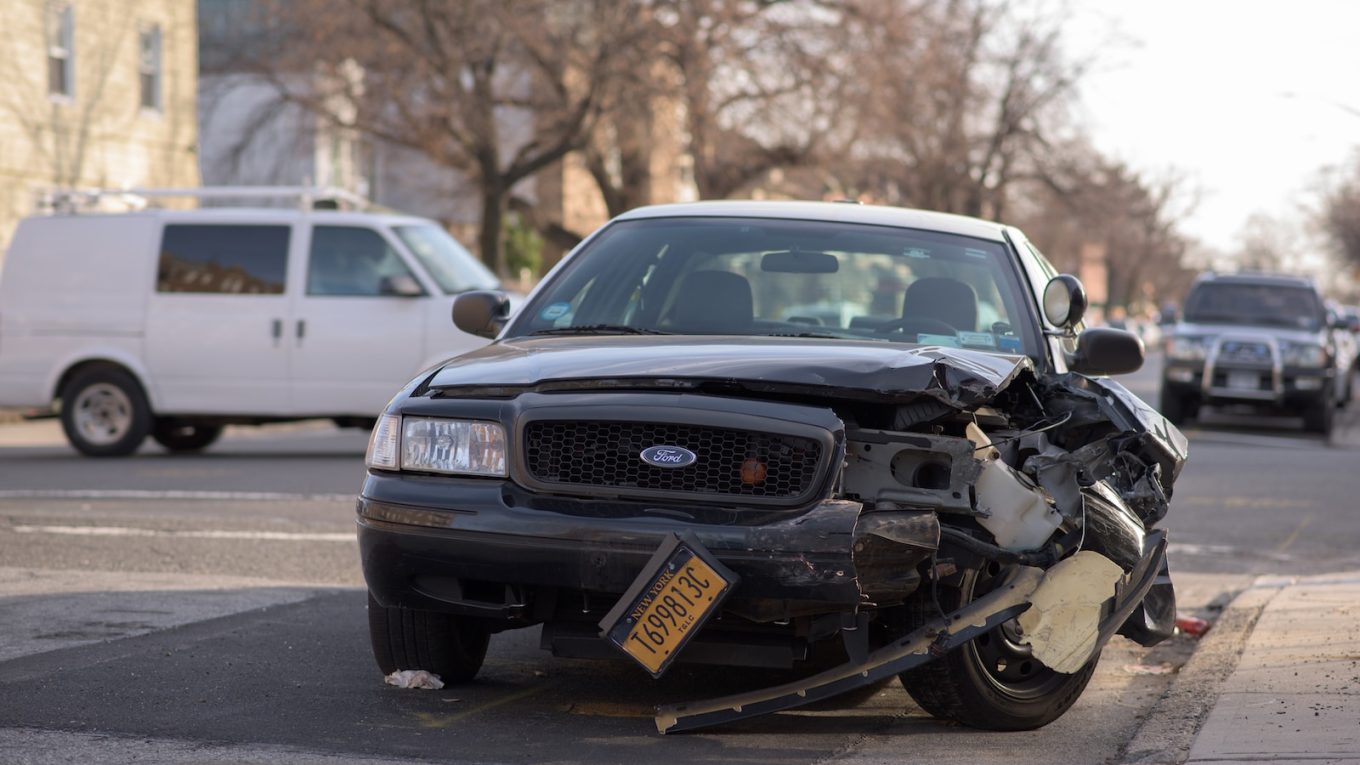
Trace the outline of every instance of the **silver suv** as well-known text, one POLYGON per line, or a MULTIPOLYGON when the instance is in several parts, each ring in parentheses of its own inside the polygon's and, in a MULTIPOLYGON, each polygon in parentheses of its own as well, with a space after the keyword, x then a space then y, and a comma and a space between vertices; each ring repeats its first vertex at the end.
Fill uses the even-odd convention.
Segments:
POLYGON ((1334 333, 1339 327, 1330 317, 1313 282, 1302 277, 1251 273, 1220 275, 1211 273, 1200 276, 1186 298, 1183 316, 1166 339, 1166 360, 1162 378, 1160 409, 1169 420, 1178 424, 1196 416, 1201 406, 1243 406, 1265 414, 1302 415, 1307 431, 1330 434, 1335 409, 1347 402, 1353 359, 1338 353, 1334 333))

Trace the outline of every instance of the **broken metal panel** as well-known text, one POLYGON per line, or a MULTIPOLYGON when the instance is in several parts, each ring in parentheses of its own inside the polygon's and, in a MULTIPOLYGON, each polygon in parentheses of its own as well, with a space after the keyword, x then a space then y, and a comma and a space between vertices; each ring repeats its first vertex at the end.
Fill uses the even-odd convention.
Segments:
POLYGON ((843 492, 869 503, 888 503, 953 513, 973 514, 971 487, 977 478, 981 465, 974 457, 975 444, 962 438, 871 429, 858 429, 847 432, 846 464, 843 476, 843 492))
POLYGON ((921 579, 918 569, 939 547, 940 527, 938 516, 930 511, 901 511, 897 512, 867 512, 861 515, 855 529, 853 558, 860 590, 868 603, 879 605, 901 602, 915 591, 921 579))
POLYGON ((1016 616, 1028 607, 1029 598, 1042 580, 1043 572, 1037 568, 1023 567, 1015 570, 1009 582, 945 617, 935 617, 902 638, 869 654, 865 662, 844 665, 801 680, 768 689, 701 702, 660 706, 656 716, 657 730, 662 733, 679 732, 733 722, 796 707, 874 683, 925 663, 1016 616))

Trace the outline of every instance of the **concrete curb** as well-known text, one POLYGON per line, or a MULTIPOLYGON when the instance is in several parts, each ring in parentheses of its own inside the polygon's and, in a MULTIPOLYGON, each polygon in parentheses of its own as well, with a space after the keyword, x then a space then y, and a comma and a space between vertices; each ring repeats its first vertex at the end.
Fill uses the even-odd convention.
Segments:
POLYGON ((1223 684, 1235 669, 1247 642, 1264 609, 1289 583, 1277 577, 1263 577, 1234 598, 1202 640, 1192 657, 1181 669, 1173 683, 1154 707, 1125 748, 1119 762, 1125 765, 1179 765, 1187 760, 1199 730, 1217 701, 1223 684))

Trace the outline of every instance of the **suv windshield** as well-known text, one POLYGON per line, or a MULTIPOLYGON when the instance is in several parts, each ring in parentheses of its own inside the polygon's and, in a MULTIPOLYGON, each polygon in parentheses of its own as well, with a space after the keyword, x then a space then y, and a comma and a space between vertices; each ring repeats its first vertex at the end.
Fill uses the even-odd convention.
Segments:
POLYGON ((1315 292, 1308 288, 1261 284, 1208 283, 1197 286, 1187 298, 1184 314, 1186 322, 1285 327, 1316 331, 1321 327, 1324 319, 1323 308, 1315 292))
POLYGON ((499 283, 495 276, 450 235, 438 226, 427 224, 394 226, 396 233, 447 295, 468 291, 498 289, 499 283))
POLYGON ((645 333, 798 336, 905 342, 1031 354, 1016 272, 1004 244, 961 236, 884 226, 770 219, 672 218, 625 221, 612 225, 576 254, 520 313, 507 335, 645 333))

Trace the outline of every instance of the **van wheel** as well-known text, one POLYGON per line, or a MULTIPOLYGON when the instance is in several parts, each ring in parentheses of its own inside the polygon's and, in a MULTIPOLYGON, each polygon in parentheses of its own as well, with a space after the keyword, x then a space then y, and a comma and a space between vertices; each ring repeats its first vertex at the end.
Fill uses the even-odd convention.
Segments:
POLYGON ((402 670, 424 670, 437 675, 448 685, 472 680, 482 666, 489 642, 489 631, 472 620, 440 612, 382 607, 369 593, 367 610, 372 648, 378 667, 386 675, 402 670))
POLYGON ((93 366, 78 372, 62 389, 61 421, 65 435, 73 447, 86 456, 124 456, 135 452, 142 443, 152 426, 151 411, 139 383, 126 371, 112 366, 93 366))
POLYGON ((201 450, 215 442, 223 432, 223 426, 189 424, 170 419, 158 419, 151 432, 152 438, 159 444, 171 452, 184 452, 201 450))
MULTIPOLYGON (((1063 715, 1081 695, 1095 671, 1099 654, 1073 674, 1058 673, 1034 659, 1030 648, 1019 641, 1009 622, 979 636, 935 660, 898 676, 910 696, 930 715, 980 729, 1012 731, 1038 729, 1063 715)), ((966 570, 959 587, 939 587, 940 607, 948 612, 968 603, 1003 582, 1005 569, 992 562, 981 570, 966 570)), ((937 611, 923 596, 914 600, 917 618, 927 618, 937 611)))

